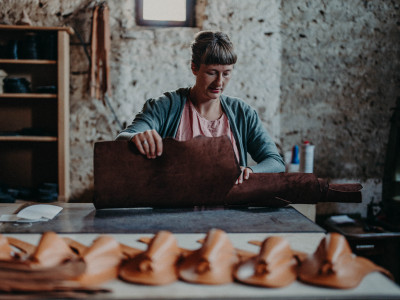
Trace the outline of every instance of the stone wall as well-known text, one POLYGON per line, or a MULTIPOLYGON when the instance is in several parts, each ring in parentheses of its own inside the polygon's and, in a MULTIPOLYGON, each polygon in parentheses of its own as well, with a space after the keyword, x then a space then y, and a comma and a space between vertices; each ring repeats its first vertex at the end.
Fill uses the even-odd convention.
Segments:
MULTIPOLYGON (((344 1, 340 0, 310 1, 282 1, 282 36, 281 119, 281 141, 285 150, 306 139, 311 140, 315 145, 315 173, 323 177, 361 181, 364 186, 364 205, 372 200, 380 200, 381 181, 389 129, 389 121, 396 98, 400 96, 399 23, 399 1, 344 1)), ((319 206, 319 213, 345 210, 343 205, 325 204, 319 206)), ((365 207, 347 206, 349 211, 366 213, 365 207)))
MULTIPOLYGON (((197 28, 154 28, 136 26, 134 0, 109 0, 112 50, 111 57, 112 105, 121 123, 129 124, 146 99, 157 96, 165 91, 192 84, 194 78, 190 71, 190 54, 189 45, 198 30, 215 29, 227 32, 233 41, 239 58, 233 77, 226 93, 242 98, 256 108, 265 126, 283 152, 305 139, 309 139, 316 145, 315 172, 318 176, 341 180, 360 180, 366 185, 365 202, 379 198, 380 180, 383 173, 384 154, 388 135, 390 110, 399 94, 399 6, 397 1, 295 0, 198 0, 196 8, 197 28)), ((87 86, 89 62, 83 47, 90 49, 90 32, 91 16, 96 0, 0 0, 0 22, 13 24, 19 17, 19 12, 24 9, 35 25, 57 26, 62 25, 72 26, 81 37, 73 36, 71 40, 71 176, 73 201, 91 201, 93 185, 92 153, 95 141, 114 139, 120 128, 115 121, 110 108, 97 99, 90 99, 87 86)), ((321 206, 319 212, 347 210, 339 206, 321 206)), ((365 210, 364 207, 356 206, 350 210, 365 210)))

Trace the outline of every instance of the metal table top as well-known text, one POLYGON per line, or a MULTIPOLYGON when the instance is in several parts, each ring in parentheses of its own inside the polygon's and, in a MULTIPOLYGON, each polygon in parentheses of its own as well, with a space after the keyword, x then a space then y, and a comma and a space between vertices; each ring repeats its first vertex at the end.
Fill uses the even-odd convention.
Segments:
MULTIPOLYGON (((212 228, 218 228, 230 233, 248 233, 317 232, 321 233, 325 231, 293 208, 289 207, 275 209, 262 207, 246 208, 209 207, 205 208, 198 207, 190 208, 158 209, 147 208, 113 209, 96 210, 92 203, 51 203, 64 208, 52 221, 20 224, 12 223, 3 223, 0 227, 1 233, 42 233, 48 231, 52 231, 60 233, 154 233, 162 230, 166 230, 176 233, 203 233, 212 228)), ((9 214, 19 210, 23 204, 0 204, 1 214, 9 214)))

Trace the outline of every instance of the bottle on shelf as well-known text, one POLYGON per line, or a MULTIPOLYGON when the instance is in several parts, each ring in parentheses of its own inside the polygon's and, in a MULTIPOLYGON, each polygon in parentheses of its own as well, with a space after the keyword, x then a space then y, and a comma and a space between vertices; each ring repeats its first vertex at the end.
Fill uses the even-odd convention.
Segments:
POLYGON ((288 166, 288 172, 291 173, 299 172, 299 166, 300 162, 299 157, 299 149, 298 145, 294 145, 292 148, 291 158, 290 163, 288 166))
POLYGON ((314 159, 314 152, 315 146, 310 143, 310 142, 306 140, 302 144, 300 148, 300 160, 299 171, 303 173, 313 173, 314 159))

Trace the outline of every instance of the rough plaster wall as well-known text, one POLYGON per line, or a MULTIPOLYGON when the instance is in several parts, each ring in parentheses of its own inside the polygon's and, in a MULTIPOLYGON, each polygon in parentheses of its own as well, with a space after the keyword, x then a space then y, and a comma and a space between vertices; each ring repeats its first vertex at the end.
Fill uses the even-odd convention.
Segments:
MULTIPOLYGON (((196 8, 198 28, 153 28, 136 26, 134 0, 109 0, 111 35, 111 62, 112 102, 117 115, 122 123, 130 123, 136 113, 140 111, 145 100, 151 97, 155 97, 166 91, 193 84, 194 78, 190 70, 190 51, 189 47, 195 33, 203 29, 216 29, 225 31, 232 37, 239 58, 234 76, 226 93, 242 98, 257 109, 271 136, 277 139, 279 135, 279 109, 280 51, 281 47, 279 31, 280 17, 278 0, 251 0, 247 1, 235 0, 198 0, 196 8)), ((71 184, 73 201, 91 201, 93 185, 93 144, 98 141, 114 139, 119 129, 109 109, 100 101, 90 98, 88 94, 88 74, 89 62, 79 38, 75 35, 71 39, 71 95, 70 99, 71 129, 71 184)), ((14 24, 19 18, 19 13, 23 7, 34 25, 57 26, 66 24, 73 27, 90 51, 90 29, 92 9, 96 1, 92 0, 38 0, 34 1, 14 0, 0 0, 0 22, 14 24)))
POLYGON ((350 205, 324 204, 318 206, 317 213, 347 212, 361 212, 364 216, 366 212, 365 205, 372 200, 380 200, 381 183, 386 145, 388 139, 390 110, 394 105, 396 97, 400 96, 399 85, 400 74, 399 55, 399 1, 367 1, 319 0, 311 1, 300 0, 296 1, 282 1, 282 39, 281 118, 281 140, 285 151, 305 139, 311 140, 316 146, 314 173, 321 177, 333 178, 337 180, 348 178, 364 183, 363 205, 350 205))
POLYGON ((260 117, 274 141, 279 142, 280 130, 280 115, 279 117, 281 61, 280 12, 280 1, 274 0, 249 0, 245 1, 239 0, 228 0, 224 1, 214 0, 208 2, 204 13, 205 17, 203 24, 204 29, 215 29, 227 32, 231 37, 238 55, 238 61, 235 67, 235 72, 226 93, 243 99, 258 111, 260 117))
MULTIPOLYGON (((191 83, 192 78, 189 67, 189 55, 186 53, 195 30, 194 28, 184 29, 163 29, 153 30, 137 27, 134 18, 134 1, 125 1, 115 0, 108 2, 110 8, 111 48, 111 64, 112 104, 116 114, 122 123, 129 124, 132 120, 134 115, 141 109, 145 99, 157 96, 165 91, 174 89, 178 86, 185 86, 191 83)), ((89 98, 86 85, 88 64, 81 46, 76 46, 75 53, 78 70, 71 72, 74 85, 72 89, 77 93, 72 95, 71 114, 71 155, 74 159, 71 163, 71 177, 74 198, 80 201, 90 201, 92 196, 93 174, 92 164, 93 158, 93 143, 102 140, 113 140, 120 129, 114 119, 109 107, 103 105, 101 101, 89 98)), ((81 21, 77 25, 85 41, 90 43, 90 24, 91 8, 95 1, 91 1, 86 11, 80 14, 81 21)))

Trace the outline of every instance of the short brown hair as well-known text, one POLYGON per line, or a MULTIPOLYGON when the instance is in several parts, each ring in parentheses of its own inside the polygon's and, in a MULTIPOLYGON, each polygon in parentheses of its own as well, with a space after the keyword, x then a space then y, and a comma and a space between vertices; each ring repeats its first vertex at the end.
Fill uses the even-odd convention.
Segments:
POLYGON ((195 40, 191 43, 192 55, 192 61, 198 69, 202 63, 208 65, 213 64, 228 65, 235 64, 237 60, 237 57, 234 51, 232 42, 230 40, 227 34, 217 31, 201 31, 195 35, 195 40))

